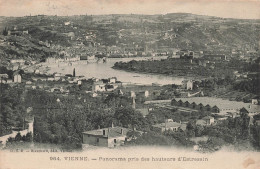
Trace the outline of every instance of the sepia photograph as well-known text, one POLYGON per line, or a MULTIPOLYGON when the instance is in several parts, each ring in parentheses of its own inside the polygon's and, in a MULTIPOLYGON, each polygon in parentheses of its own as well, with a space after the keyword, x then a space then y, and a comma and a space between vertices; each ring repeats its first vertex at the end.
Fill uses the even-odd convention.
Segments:
POLYGON ((256 0, 186 0, 14 0, 0 0, 0 169, 70 169, 74 168, 85 169, 220 169, 260 169, 260 1, 256 0))

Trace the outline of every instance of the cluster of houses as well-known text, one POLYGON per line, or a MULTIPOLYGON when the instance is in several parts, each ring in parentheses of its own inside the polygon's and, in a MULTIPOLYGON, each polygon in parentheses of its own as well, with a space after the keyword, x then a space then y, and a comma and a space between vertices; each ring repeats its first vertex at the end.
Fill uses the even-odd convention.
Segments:
MULTIPOLYGON (((80 61, 80 56, 77 56, 73 57, 68 57, 60 58, 50 57, 46 58, 45 62, 48 63, 52 63, 67 62, 73 62, 80 61)), ((66 55, 68 54, 66 53, 65 53, 66 55)))
POLYGON ((99 92, 112 91, 116 89, 117 88, 122 85, 122 83, 117 81, 117 78, 116 77, 112 77, 112 78, 105 79, 99 80, 101 79, 94 79, 96 80, 93 84, 92 88, 92 92, 95 93, 99 92))
POLYGON ((18 36, 24 35, 28 35, 29 33, 28 29, 21 29, 16 26, 15 25, 12 29, 8 30, 8 34, 6 35, 10 35, 9 36, 11 35, 18 36))
POLYGON ((8 74, 0 74, 0 83, 6 84, 21 83, 22 81, 22 77, 18 71, 14 72, 12 77, 12 78, 13 79, 9 78, 8 74))

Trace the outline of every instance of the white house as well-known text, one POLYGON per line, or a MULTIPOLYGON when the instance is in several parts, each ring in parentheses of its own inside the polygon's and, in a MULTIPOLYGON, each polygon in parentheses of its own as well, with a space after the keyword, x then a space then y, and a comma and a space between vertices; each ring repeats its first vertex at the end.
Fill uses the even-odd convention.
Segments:
POLYGON ((117 81, 116 77, 111 77, 113 78, 109 78, 108 81, 110 83, 116 83, 116 79, 117 81))
POLYGON ((16 73, 17 74, 14 74, 13 78, 13 82, 16 83, 21 83, 22 79, 20 74, 16 73))
POLYGON ((182 81, 182 88, 183 88, 187 90, 193 90, 193 82, 190 80, 186 80, 182 81))
POLYGON ((92 87, 92 92, 99 92, 97 91, 101 92, 106 91, 105 84, 101 81, 97 81, 99 82, 94 82, 93 86, 92 87))

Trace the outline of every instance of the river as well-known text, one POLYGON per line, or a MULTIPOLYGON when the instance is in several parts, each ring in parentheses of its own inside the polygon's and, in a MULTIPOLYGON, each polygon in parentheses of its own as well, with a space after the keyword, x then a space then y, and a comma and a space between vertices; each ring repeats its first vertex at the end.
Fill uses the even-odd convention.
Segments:
MULTIPOLYGON (((136 84, 149 85, 153 83, 160 84, 158 85, 175 84, 181 84, 181 83, 184 78, 180 77, 176 77, 164 75, 152 74, 139 73, 113 69, 112 67, 115 63, 120 61, 127 62, 133 60, 147 60, 152 58, 146 57, 139 57, 135 58, 109 58, 106 63, 87 63, 87 61, 83 61, 73 62, 71 67, 67 64, 69 63, 63 63, 55 64, 45 64, 48 65, 50 69, 47 73, 52 73, 56 72, 66 74, 72 74, 74 67, 76 72, 76 76, 84 75, 87 78, 91 78, 93 77, 102 79, 103 78, 117 77, 117 81, 118 80, 122 82, 136 84)), ((166 57, 157 57, 153 59, 166 59, 166 57)))

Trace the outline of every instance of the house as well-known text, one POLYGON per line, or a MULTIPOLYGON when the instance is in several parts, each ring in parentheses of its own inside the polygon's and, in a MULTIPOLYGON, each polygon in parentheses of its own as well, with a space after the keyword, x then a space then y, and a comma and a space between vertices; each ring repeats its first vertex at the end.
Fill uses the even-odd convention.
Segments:
POLYGON ((163 132, 168 130, 177 131, 180 129, 185 130, 186 130, 186 124, 182 124, 182 123, 175 122, 171 119, 167 119, 166 118, 165 123, 156 124, 152 126, 153 130, 160 132, 163 132))
POLYGON ((106 91, 105 84, 101 81, 97 81, 99 82, 94 82, 94 84, 92 86, 92 92, 99 92, 97 91, 101 92, 106 91))
POLYGON ((190 80, 183 80, 182 83, 182 88, 186 89, 187 90, 193 90, 193 82, 190 80))
POLYGON ((182 50, 178 52, 176 52, 176 55, 180 55, 180 58, 183 59, 193 59, 194 55, 194 52, 192 51, 186 50, 182 50))
POLYGON ((210 125, 214 123, 214 117, 208 116, 202 118, 206 123, 206 124, 210 125))
POLYGON ((205 126, 214 124, 214 117, 208 116, 204 117, 203 118, 196 121, 196 125, 198 125, 205 126))
POLYGON ((26 60, 20 59, 13 59, 9 62, 12 64, 17 64, 15 63, 22 65, 24 65, 25 61, 26 60))
POLYGON ((6 79, 6 84, 10 84, 14 82, 13 81, 12 79, 6 79))
POLYGON ((82 85, 82 81, 80 80, 78 80, 77 83, 78 85, 82 85))
POLYGON ((30 81, 26 81, 27 82, 25 83, 29 85, 33 83, 30 81))
POLYGON ((4 73, 6 74, 0 74, 0 78, 3 79, 1 78, 6 79, 8 78, 8 74, 4 73))
POLYGON ((15 72, 13 76, 13 82, 16 83, 21 83, 22 79, 20 74, 17 72, 15 72))
POLYGON ((54 73, 54 80, 57 81, 61 79, 62 75, 61 73, 54 73))
POLYGON ((116 83, 117 79, 116 77, 113 77, 108 79, 108 83, 116 83))
POLYGON ((6 83, 6 81, 8 78, 8 74, 0 74, 0 83, 6 83))
POLYGON ((252 104, 257 105, 258 104, 258 100, 256 99, 252 99, 252 104))
POLYGON ((129 129, 121 127, 113 127, 113 124, 112 127, 105 128, 94 130, 83 132, 83 144, 85 144, 94 146, 107 147, 111 147, 109 148, 120 146, 124 144, 124 143, 127 139, 127 133, 129 130, 129 129))
POLYGON ((56 78, 49 77, 48 76, 47 81, 54 81, 55 79, 56 78))

